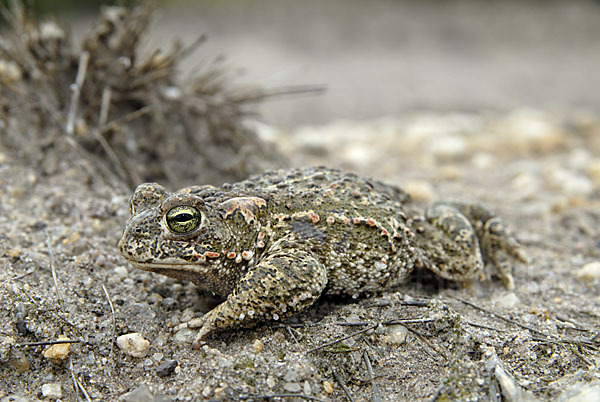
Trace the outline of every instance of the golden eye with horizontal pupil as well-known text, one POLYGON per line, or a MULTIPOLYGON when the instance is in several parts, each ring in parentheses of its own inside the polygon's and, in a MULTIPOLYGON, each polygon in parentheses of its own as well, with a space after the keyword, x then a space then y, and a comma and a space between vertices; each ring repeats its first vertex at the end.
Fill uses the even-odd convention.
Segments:
POLYGON ((190 206, 176 206, 168 211, 165 217, 165 220, 168 228, 174 233, 183 234, 191 232, 198 228, 201 223, 201 213, 197 208, 190 206))

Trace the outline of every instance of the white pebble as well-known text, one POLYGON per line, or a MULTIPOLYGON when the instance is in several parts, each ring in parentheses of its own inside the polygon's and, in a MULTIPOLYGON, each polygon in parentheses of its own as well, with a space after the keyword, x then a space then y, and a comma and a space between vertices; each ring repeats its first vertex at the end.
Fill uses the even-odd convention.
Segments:
POLYGON ((397 345, 404 343, 406 340, 408 332, 407 328, 401 325, 392 325, 387 328, 388 335, 390 339, 390 343, 397 345))
POLYGON ((195 336, 195 332, 191 329, 186 328, 178 331, 173 335, 173 341, 179 344, 191 344, 193 341, 195 336))
POLYGON ((426 202, 431 201, 435 196, 435 192, 432 185, 428 182, 423 180, 412 180, 404 183, 402 187, 406 191, 410 194, 411 198, 415 201, 419 201, 426 202))
POLYGON ((117 344, 122 351, 127 354, 136 357, 144 357, 149 352, 150 342, 144 338, 138 333, 130 333, 128 334, 122 335, 117 338, 117 344))
POLYGON ((207 398, 211 395, 212 391, 211 387, 207 385, 207 386, 203 388, 202 393, 202 395, 206 398, 207 398))
POLYGON ((586 264, 581 267, 575 274, 577 278, 584 281, 588 281, 595 280, 600 278, 600 261, 595 261, 586 264))
POLYGON ((287 391, 290 392, 298 392, 302 389, 300 385, 297 383, 293 382, 289 382, 285 384, 283 388, 287 391))
POLYGON ((576 171, 556 166, 548 171, 546 173, 546 179, 550 187, 561 192, 564 195, 589 196, 594 190, 594 185, 588 177, 576 171))
POLYGON ((115 275, 119 278, 122 279, 126 278, 128 275, 128 271, 126 267, 122 266, 119 266, 114 269, 114 271, 115 275))
POLYGON ((305 380, 304 384, 303 385, 303 393, 306 395, 310 395, 312 391, 310 384, 308 380, 305 380))
POLYGON ((61 384, 59 383, 45 383, 47 384, 43 384, 41 388, 41 392, 43 397, 49 399, 61 399, 62 397, 62 391, 61 384))
POLYGON ((517 307, 520 303, 520 301, 516 294, 512 292, 508 292, 510 293, 501 294, 493 298, 496 304, 496 305, 502 309, 511 309, 517 307))

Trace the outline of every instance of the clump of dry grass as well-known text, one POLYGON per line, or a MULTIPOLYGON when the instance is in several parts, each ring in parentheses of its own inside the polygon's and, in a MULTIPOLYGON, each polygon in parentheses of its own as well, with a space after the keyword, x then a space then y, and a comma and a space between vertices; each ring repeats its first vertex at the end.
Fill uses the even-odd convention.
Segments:
POLYGON ((281 159, 273 148, 264 144, 242 123, 250 105, 269 95, 265 91, 237 89, 228 82, 225 68, 217 63, 209 63, 187 83, 179 82, 177 74, 177 65, 201 44, 204 38, 186 48, 176 41, 168 52, 157 49, 145 55, 140 54, 142 39, 149 26, 152 10, 147 5, 133 8, 107 7, 103 9, 99 20, 86 36, 80 47, 73 46, 69 31, 54 21, 38 22, 31 18, 20 3, 14 2, 11 10, 4 12, 11 26, 0 42, 0 139, 5 147, 18 151, 47 170, 55 169, 65 157, 65 153, 92 163, 93 171, 130 187, 142 181, 160 181, 174 187, 192 183, 213 183, 241 178, 249 174, 281 163, 281 159))

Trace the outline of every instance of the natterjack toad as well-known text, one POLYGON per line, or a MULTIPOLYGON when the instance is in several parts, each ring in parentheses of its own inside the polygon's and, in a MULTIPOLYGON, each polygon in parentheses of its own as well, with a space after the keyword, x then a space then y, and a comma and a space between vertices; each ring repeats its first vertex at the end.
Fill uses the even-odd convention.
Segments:
POLYGON ((513 288, 511 257, 525 262, 528 258, 501 220, 480 206, 451 202, 433 204, 422 215, 409 211, 409 196, 399 188, 352 174, 325 168, 305 168, 286 171, 271 171, 234 184, 226 184, 219 188, 211 186, 194 186, 169 194, 158 184, 142 184, 135 190, 130 203, 132 216, 125 228, 119 247, 121 254, 137 268, 195 282, 202 289, 227 297, 225 301, 203 316, 186 323, 183 327, 200 328, 194 345, 215 330, 249 326, 261 321, 282 319, 307 308, 323 293, 357 295, 388 289, 403 282, 415 267, 426 268, 448 280, 461 281, 484 276, 484 262, 501 278, 507 288, 513 288))

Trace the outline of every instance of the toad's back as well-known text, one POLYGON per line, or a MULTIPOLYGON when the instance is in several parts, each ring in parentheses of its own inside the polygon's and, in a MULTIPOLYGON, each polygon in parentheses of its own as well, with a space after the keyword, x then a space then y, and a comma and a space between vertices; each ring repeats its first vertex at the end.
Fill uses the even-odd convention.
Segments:
MULTIPOLYGON (((409 229, 403 207, 410 197, 400 188, 338 170, 318 167, 283 171, 269 171, 235 184, 226 184, 219 188, 207 186, 187 188, 181 191, 197 195, 214 208, 234 200, 256 197, 266 200, 266 208, 258 217, 260 224, 254 237, 248 239, 248 222, 230 219, 230 226, 233 236, 239 239, 238 244, 255 249, 257 257, 262 256, 277 241, 284 238, 309 250, 327 269, 327 289, 329 293, 354 295, 388 288, 403 281, 412 269, 416 254, 412 233, 409 229)), ((231 252, 242 252, 242 250, 227 250, 231 252)))

